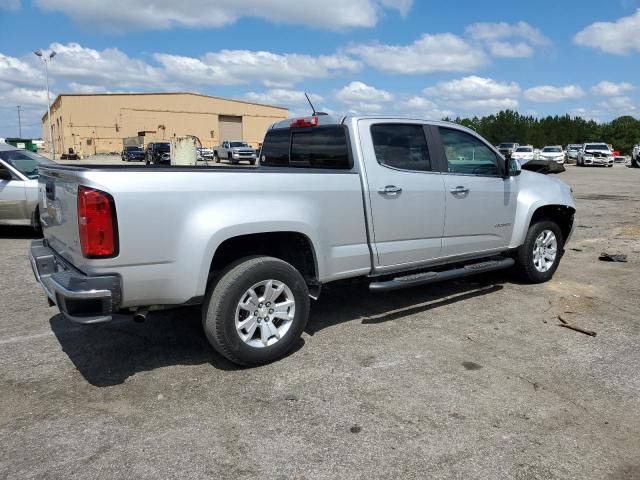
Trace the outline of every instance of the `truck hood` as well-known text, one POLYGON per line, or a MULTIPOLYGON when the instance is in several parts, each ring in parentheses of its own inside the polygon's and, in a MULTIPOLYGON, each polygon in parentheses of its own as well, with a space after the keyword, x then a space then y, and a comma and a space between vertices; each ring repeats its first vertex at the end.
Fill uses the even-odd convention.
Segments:
POLYGON ((564 182, 555 177, 531 171, 522 170, 520 177, 521 184, 526 189, 541 192, 555 193, 555 196, 563 197, 565 201, 563 204, 571 206, 575 208, 575 203, 571 188, 564 182))

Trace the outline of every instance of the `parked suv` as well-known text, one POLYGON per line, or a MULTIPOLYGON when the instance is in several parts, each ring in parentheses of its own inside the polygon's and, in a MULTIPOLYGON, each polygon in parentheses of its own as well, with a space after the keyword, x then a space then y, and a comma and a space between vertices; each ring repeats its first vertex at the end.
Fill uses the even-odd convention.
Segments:
MULTIPOLYGON (((385 292, 512 267, 524 282, 539 283, 552 279, 574 227, 575 204, 570 188, 557 178, 522 170, 516 160, 508 160, 474 131, 453 123, 392 117, 322 116, 282 120, 266 132, 258 169, 178 167, 156 170, 135 166, 41 166, 40 197, 44 239, 32 242, 30 257, 36 278, 67 319, 84 324, 110 321, 118 311, 143 319, 148 312, 182 305, 201 306, 204 332, 215 349, 235 364, 256 365, 273 361, 293 350, 305 328, 312 299, 318 299, 323 285, 342 279, 362 278, 373 292, 385 292), (162 212, 161 219, 146 212, 162 212)), ((506 315, 497 304, 493 315, 506 315)))
POLYGON ((608 145, 603 142, 598 143, 585 143, 580 151, 579 150, 577 164, 578 166, 597 165, 613 167, 614 161, 614 157, 608 145))
POLYGON ((145 152, 145 161, 146 165, 153 164, 170 164, 170 142, 152 142, 147 145, 145 152))
POLYGON ((517 143, 506 142, 504 143, 500 143, 498 147, 499 152, 505 157, 510 156, 514 153, 519 146, 519 144, 517 143))

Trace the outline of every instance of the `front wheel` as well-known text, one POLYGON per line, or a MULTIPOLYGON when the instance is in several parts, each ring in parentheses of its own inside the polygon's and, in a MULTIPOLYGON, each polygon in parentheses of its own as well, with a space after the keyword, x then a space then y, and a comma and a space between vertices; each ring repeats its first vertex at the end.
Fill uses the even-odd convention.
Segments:
POLYGON ((550 280, 553 276, 558 266, 563 253, 564 240, 560 228, 555 222, 548 220, 542 220, 531 225, 527 233, 524 244, 520 247, 516 259, 516 271, 521 279, 529 283, 542 283, 550 280))
POLYGON ((307 286, 302 276, 292 265, 279 259, 271 257, 248 257, 232 264, 224 270, 210 288, 203 309, 203 325, 207 338, 216 351, 234 363, 246 366, 266 364, 276 360, 288 353, 299 339, 306 325, 309 312, 309 299, 307 286))
POLYGON ((640 168, 640 163, 639 158, 632 158, 631 162, 631 166, 634 168, 640 168))

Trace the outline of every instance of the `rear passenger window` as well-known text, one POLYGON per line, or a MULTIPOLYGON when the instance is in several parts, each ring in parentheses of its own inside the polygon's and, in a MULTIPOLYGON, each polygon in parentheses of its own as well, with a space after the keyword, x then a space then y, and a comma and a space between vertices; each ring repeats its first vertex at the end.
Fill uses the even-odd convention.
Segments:
POLYGON ((308 166, 316 168, 327 168, 350 169, 351 165, 349 157, 345 129, 343 126, 331 126, 329 127, 318 127, 302 131, 298 131, 292 130, 290 162, 292 166, 308 166))
POLYGON ((432 171, 431 163, 423 126, 412 124, 376 124, 371 127, 371 132, 376 159, 382 165, 403 170, 416 171, 432 171))
POLYGON ((261 165, 320 168, 333 169, 351 169, 352 163, 350 159, 345 126, 340 125, 317 127, 303 129, 272 129, 267 132, 262 148, 260 160, 261 165))
POLYGON ((290 129, 272 129, 267 132, 261 151, 260 164, 276 166, 288 165, 289 161, 290 133, 290 129))

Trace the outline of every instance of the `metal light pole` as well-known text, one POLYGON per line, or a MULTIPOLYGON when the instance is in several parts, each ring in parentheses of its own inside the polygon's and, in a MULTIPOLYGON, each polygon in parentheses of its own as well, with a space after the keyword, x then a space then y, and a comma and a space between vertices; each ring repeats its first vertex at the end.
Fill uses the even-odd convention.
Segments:
POLYGON ((41 58, 44 64, 45 68, 47 99, 48 122, 49 132, 49 139, 52 159, 56 160, 55 159, 55 148, 53 140, 52 127, 51 121, 50 98, 49 86, 48 73, 48 64, 57 53, 53 51, 46 57, 41 49, 36 49, 33 53, 37 56, 41 58))
POLYGON ((17 105, 18 118, 19 134, 19 138, 22 138, 21 125, 21 111, 20 113, 21 106, 19 105, 17 105))

